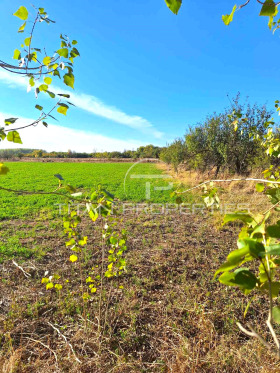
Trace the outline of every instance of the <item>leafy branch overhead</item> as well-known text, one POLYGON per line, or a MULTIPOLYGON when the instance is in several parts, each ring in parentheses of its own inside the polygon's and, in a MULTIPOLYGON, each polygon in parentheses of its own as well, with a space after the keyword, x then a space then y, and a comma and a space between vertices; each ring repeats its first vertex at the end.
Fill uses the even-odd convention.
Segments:
MULTIPOLYGON (((278 13, 278 9, 277 8, 280 2, 276 2, 272 0, 267 0, 263 2, 259 0, 257 0, 262 6, 259 15, 261 16, 265 16, 269 17, 268 25, 270 29, 273 29, 273 32, 280 27, 280 19, 275 19, 278 13)), ((239 6, 235 5, 233 6, 232 11, 228 14, 222 15, 222 19, 225 25, 229 25, 233 20, 234 15, 236 11, 241 9, 249 4, 251 0, 247 0, 247 1, 239 6)), ((180 9, 182 4, 182 0, 165 0, 165 2, 168 7, 173 13, 177 15, 180 9)))
MULTIPOLYGON (((273 27, 273 32, 280 27, 280 19, 276 20, 275 19, 278 13, 278 9, 277 8, 280 3, 272 0, 267 0, 264 2, 259 1, 257 2, 262 4, 261 10, 260 11, 259 16, 265 16, 269 17, 268 25, 271 30, 273 27)), ((236 11, 241 9, 249 4, 251 0, 247 0, 246 2, 238 7, 235 4, 230 14, 222 15, 222 19, 225 24, 225 25, 229 25, 233 20, 233 17, 236 11)))
MULTIPOLYGON (((37 100, 43 93, 52 99, 58 100, 46 111, 42 105, 36 104, 35 108, 40 111, 40 116, 30 124, 15 126, 18 128, 9 128, 8 125, 14 125, 19 118, 9 118, 4 121, 4 126, 0 128, 0 141, 5 139, 17 143, 22 143, 18 130, 29 127, 38 125, 40 123, 47 127, 47 119, 51 118, 56 119, 50 114, 56 109, 57 113, 65 115, 69 107, 66 103, 63 102, 66 98, 69 99, 71 95, 62 93, 55 93, 56 89, 50 89, 55 80, 61 80, 67 86, 74 89, 75 78, 74 73, 74 59, 81 55, 76 47, 78 41, 72 40, 66 35, 60 34, 59 46, 54 52, 48 54, 43 46, 33 45, 33 39, 38 23, 55 23, 48 15, 44 8, 34 8, 36 13, 31 23, 31 27, 19 48, 15 49, 12 57, 18 63, 8 63, 0 60, 0 67, 9 72, 27 78, 27 91, 33 91, 37 100)), ((18 30, 18 33, 27 33, 26 27, 30 18, 29 12, 26 7, 22 6, 13 14, 23 21, 18 30)))

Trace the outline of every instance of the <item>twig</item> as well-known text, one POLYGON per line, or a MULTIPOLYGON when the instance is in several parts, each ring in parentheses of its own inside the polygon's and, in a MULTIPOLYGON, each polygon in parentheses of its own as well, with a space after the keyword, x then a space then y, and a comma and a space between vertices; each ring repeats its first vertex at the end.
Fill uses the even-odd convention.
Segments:
POLYGON ((76 361, 80 363, 82 363, 78 358, 76 355, 76 354, 71 343, 67 341, 67 338, 63 335, 59 329, 55 327, 52 323, 48 322, 46 323, 51 326, 64 340, 65 342, 71 350, 74 356, 76 361))
POLYGON ((46 348, 53 353, 55 358, 56 362, 58 362, 58 359, 56 354, 54 350, 53 350, 48 346, 46 345, 42 342, 38 340, 33 339, 29 337, 24 337, 27 339, 40 344, 46 348))
POLYGON ((273 327, 271 323, 271 318, 267 320, 266 323, 269 329, 274 341, 276 345, 278 353, 277 351, 277 354, 279 358, 280 356, 280 346, 279 341, 277 337, 273 327))
POLYGON ((28 278, 32 276, 28 273, 20 266, 13 260, 12 262, 17 268, 21 270, 25 277, 28 278))
POLYGON ((251 1, 249 0, 247 0, 246 3, 243 4, 239 6, 238 10, 239 10, 247 5, 249 5, 247 4, 251 1))
POLYGON ((256 181, 265 183, 276 184, 280 184, 280 181, 268 180, 264 179, 250 178, 241 178, 237 179, 216 179, 206 181, 193 187, 181 192, 176 191, 177 194, 183 194, 190 191, 212 182, 229 182, 238 181, 236 182, 245 181, 256 181))
POLYGON ((48 113, 44 115, 39 117, 38 119, 31 123, 27 125, 21 127, 9 129, 4 129, 4 132, 8 132, 12 131, 19 130, 33 126, 36 126, 37 124, 45 119, 50 116, 51 112, 56 108, 61 101, 61 98, 52 108, 48 113))
POLYGON ((253 328, 250 324, 249 327, 251 331, 249 331, 242 326, 241 323, 238 322, 236 323, 240 330, 245 334, 251 337, 255 337, 256 338, 266 347, 270 350, 271 350, 271 345, 264 340, 253 328))

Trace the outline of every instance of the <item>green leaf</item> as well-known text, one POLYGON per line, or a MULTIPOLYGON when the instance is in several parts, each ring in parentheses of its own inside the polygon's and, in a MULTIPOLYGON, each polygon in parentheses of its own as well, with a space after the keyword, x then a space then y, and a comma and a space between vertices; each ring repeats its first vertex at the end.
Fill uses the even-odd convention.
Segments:
POLYGON ((241 262, 246 255, 249 254, 249 247, 246 246, 239 249, 233 251, 229 254, 227 258, 228 262, 233 263, 231 264, 236 264, 241 262))
POLYGON ((253 273, 251 272, 246 268, 240 268, 233 272, 226 272, 222 274, 219 278, 219 281, 224 284, 230 286, 237 286, 242 290, 251 290, 255 287, 257 283, 257 279, 253 273))
POLYGON ((33 75, 29 80, 29 83, 32 88, 35 84, 33 75))
POLYGON ((39 89, 39 91, 44 91, 45 93, 48 89, 48 85, 44 84, 42 84, 38 87, 39 89))
POLYGON ((274 1, 272 0, 266 0, 263 5, 262 7, 259 15, 262 16, 274 16, 276 12, 276 5, 274 1))
POLYGON ((64 180, 62 176, 62 175, 59 174, 55 174, 54 177, 58 178, 60 180, 64 180))
POLYGON ((70 53, 71 57, 76 58, 74 57, 80 56, 80 54, 78 50, 74 47, 71 51, 70 53))
POLYGON ((31 37, 29 37, 25 39, 24 42, 26 46, 30 46, 31 41, 31 37))
POLYGON ((9 125, 14 123, 19 119, 17 118, 9 118, 4 120, 5 124, 5 125, 9 125))
POLYGON ((182 0, 165 0, 165 2, 168 7, 173 13, 177 15, 180 8, 182 4, 182 0))
POLYGON ((72 73, 68 73, 64 75, 64 83, 68 86, 69 86, 74 89, 74 75, 72 73))
POLYGON ((59 76, 57 77, 62 78, 60 77, 60 73, 56 68, 53 72, 54 77, 55 76, 59 76))
POLYGON ((16 131, 10 131, 7 136, 7 140, 11 142, 22 144, 22 143, 19 133, 16 131))
POLYGON ((235 278, 235 277, 234 273, 230 272, 226 272, 222 274, 219 278, 219 280, 222 284, 230 286, 235 286, 237 285, 233 282, 235 278))
POLYGON ((27 20, 28 16, 28 12, 26 8, 23 6, 21 6, 13 15, 23 20, 27 20))
POLYGON ((60 284, 56 284, 55 287, 58 291, 62 289, 62 285, 60 284))
POLYGON ((47 85, 50 85, 52 81, 52 78, 48 77, 46 77, 45 76, 44 81, 47 85))
POLYGON ((65 186, 65 187, 67 191, 69 191, 71 193, 75 193, 76 191, 76 189, 72 186, 68 184, 65 186))
POLYGON ((13 57, 13 59, 17 60, 21 59, 21 52, 17 49, 15 49, 13 57))
POLYGON ((18 33, 24 32, 26 24, 26 22, 24 22, 20 27, 18 30, 18 33))
POLYGON ((229 25, 233 20, 233 17, 235 12, 237 8, 237 7, 235 4, 232 10, 231 14, 223 15, 222 14, 222 19, 225 25, 229 25))
POLYGON ((51 60, 51 57, 47 56, 43 59, 42 63, 44 63, 42 64, 48 66, 51 62, 52 58, 51 60))
POLYGON ((0 163, 0 175, 5 175, 9 172, 9 168, 2 163, 0 163))
POLYGON ((249 252, 253 257, 258 258, 263 257, 265 254, 265 248, 263 244, 255 239, 247 238, 243 239, 239 239, 237 244, 238 244, 239 249, 243 250, 247 248, 249 249, 249 252))
POLYGON ((274 244, 276 245, 272 245, 266 246, 266 252, 270 255, 280 255, 280 244, 274 244))
POLYGON ((73 40, 72 43, 74 45, 78 44, 79 43, 75 40, 73 40))
POLYGON ((64 244, 66 244, 66 247, 75 245, 76 241, 72 238, 64 244))
POLYGON ((276 306, 274 308, 273 306, 272 313, 272 317, 275 322, 279 324, 280 324, 280 307, 276 306))
POLYGON ((252 272, 245 268, 239 268, 241 269, 237 269, 234 273, 235 275, 235 279, 234 281, 240 288, 244 289, 251 290, 255 287, 257 283, 257 279, 255 275, 252 272))
POLYGON ((262 192, 264 189, 265 188, 263 183, 257 183, 256 186, 256 191, 258 192, 262 192))
POLYGON ((47 122, 44 121, 42 122, 45 127, 49 127, 48 126, 47 122))
POLYGON ((280 238, 280 226, 278 225, 271 225, 273 226, 268 226, 266 229, 267 232, 270 237, 276 238, 280 238))
POLYGON ((56 95, 60 96, 67 98, 70 98, 70 95, 68 94, 58 94, 56 95))
POLYGON ((239 265, 243 260, 243 258, 241 259, 240 257, 240 260, 235 262, 228 261, 221 265, 215 273, 214 278, 221 272, 227 272, 233 269, 239 265))
POLYGON ((90 210, 89 213, 89 215, 93 222, 97 220, 98 216, 99 216, 97 211, 95 210, 90 210))
POLYGON ((46 93, 48 93, 51 98, 55 98, 55 94, 54 93, 47 90, 46 93))
POLYGON ((238 212, 237 213, 231 214, 226 214, 224 217, 223 224, 227 224, 226 223, 238 220, 240 220, 245 223, 251 223, 255 220, 253 218, 250 214, 246 213, 238 212))
POLYGON ((46 288, 48 290, 53 288, 54 286, 52 282, 48 282, 50 283, 47 283, 46 288))
POLYGON ((57 104, 60 106, 57 108, 57 112, 62 114, 65 115, 67 114, 67 111, 69 107, 68 105, 61 103, 57 104))
MULTIPOLYGON (((280 288, 280 283, 278 282, 271 282, 271 292, 272 298, 277 298, 279 294, 280 288)), ((260 288, 263 291, 269 291, 269 283, 267 282, 263 284, 262 284, 260 288)))
POLYGON ((37 104, 35 107, 37 109, 41 111, 43 110, 43 107, 37 104))
POLYGON ((68 58, 68 49, 66 48, 63 48, 59 49, 55 52, 59 54, 59 56, 66 58, 68 58))

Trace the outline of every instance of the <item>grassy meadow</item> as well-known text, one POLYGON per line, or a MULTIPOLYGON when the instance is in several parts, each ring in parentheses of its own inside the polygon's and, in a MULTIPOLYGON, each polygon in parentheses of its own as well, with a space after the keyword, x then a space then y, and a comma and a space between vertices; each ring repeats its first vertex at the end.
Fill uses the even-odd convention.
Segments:
MULTIPOLYGON (((49 192, 55 190, 58 185, 58 179, 53 175, 61 174, 66 182, 74 187, 85 191, 89 191, 96 188, 99 183, 117 198, 122 201, 145 202, 146 182, 151 182, 151 197, 150 202, 159 203, 174 202, 174 198, 170 197, 172 190, 160 190, 154 191, 154 187, 167 186, 171 179, 141 178, 131 178, 130 175, 163 175, 163 171, 158 169, 155 164, 149 163, 65 163, 61 162, 57 163, 23 162, 4 162, 10 169, 9 173, 1 178, 1 186, 7 188, 18 190, 39 191, 49 192)), ((50 212, 55 216, 58 211, 57 203, 63 203, 64 199, 58 196, 42 195, 20 195, 0 190, 0 219, 15 218, 29 216, 44 211, 50 212)))

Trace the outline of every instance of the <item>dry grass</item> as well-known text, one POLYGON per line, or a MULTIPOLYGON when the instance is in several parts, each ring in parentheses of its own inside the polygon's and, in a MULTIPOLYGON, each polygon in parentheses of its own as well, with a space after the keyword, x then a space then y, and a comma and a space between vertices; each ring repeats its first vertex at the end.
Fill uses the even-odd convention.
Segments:
MULTIPOLYGON (((219 188, 218 195, 220 199, 220 211, 214 213, 214 217, 218 225, 222 222, 222 218, 224 214, 240 210, 248 210, 253 213, 265 212, 271 205, 267 197, 261 193, 258 193, 255 188, 256 182, 252 181, 243 181, 239 182, 235 181, 223 183, 216 183, 215 186, 219 188)), ((162 163, 156 165, 161 169, 166 171, 174 177, 178 182, 188 186, 188 188, 195 186, 204 181, 215 179, 232 180, 230 179, 240 178, 240 175, 234 175, 226 173, 221 173, 216 178, 214 173, 201 173, 194 171, 186 171, 182 166, 177 174, 172 169, 172 168, 162 163)), ((250 178, 263 178, 261 170, 256 170, 246 177, 250 178)), ((198 189, 191 192, 199 196, 201 195, 201 191, 198 189)))
MULTIPOLYGON (((68 261, 69 249, 65 248, 63 237, 59 236, 59 221, 56 230, 51 229, 48 221, 43 222, 46 228, 37 232, 37 245, 50 248, 42 259, 30 259, 20 264, 33 276, 27 279, 20 270, 9 261, 1 265, 0 338, 0 372, 6 373, 61 372, 128 373, 132 372, 217 373, 280 372, 280 365, 258 342, 243 335, 234 323, 238 320, 244 322, 257 320, 260 329, 264 330, 265 298, 256 297, 245 319, 243 313, 248 299, 236 290, 226 288, 213 279, 213 273, 235 244, 236 232, 234 228, 217 230, 208 215, 177 215, 125 215, 119 229, 125 226, 128 231, 127 273, 121 278, 108 281, 101 299, 101 319, 99 319, 100 293, 86 305, 81 301, 80 271, 68 261), (54 271, 65 277, 70 277, 71 283, 59 297, 55 291, 46 291, 40 281, 46 270, 54 271), (58 328, 66 340, 52 327, 58 328), (120 284, 124 286, 123 290, 118 289, 120 284), (71 351, 69 342, 76 354, 71 351)), ((85 223, 83 229, 93 244, 88 247, 90 258, 83 268, 85 275, 93 265, 100 263, 100 240, 99 228, 85 223)), ((33 228, 33 222, 15 220, 2 223, 1 231, 11 233, 15 228, 25 232, 27 238, 33 228)), ((33 246, 29 239, 28 245, 33 246)))

